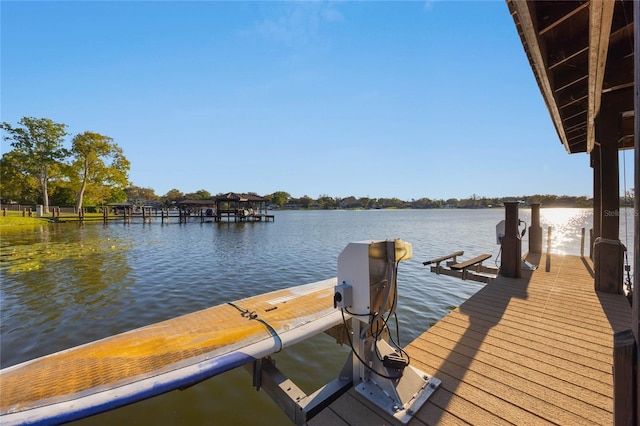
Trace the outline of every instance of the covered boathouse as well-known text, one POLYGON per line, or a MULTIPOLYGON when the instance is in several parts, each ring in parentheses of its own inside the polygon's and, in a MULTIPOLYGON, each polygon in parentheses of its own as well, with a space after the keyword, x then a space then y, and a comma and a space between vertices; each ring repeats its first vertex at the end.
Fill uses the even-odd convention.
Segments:
POLYGON ((181 217, 187 217, 196 216, 201 218, 205 217, 210 218, 216 222, 225 221, 241 222, 248 221, 274 221, 274 215, 268 213, 269 199, 258 195, 254 193, 241 194, 229 192, 210 199, 194 200, 183 200, 177 203, 181 217))
POLYGON ((507 0, 507 4, 537 82, 562 145, 569 154, 587 153, 590 166, 593 170, 593 226, 590 243, 593 263, 593 281, 596 294, 611 294, 622 295, 624 291, 625 259, 625 248, 620 238, 620 150, 634 149, 635 174, 634 178, 635 196, 633 267, 635 289, 632 302, 631 317, 625 330, 615 333, 613 345, 613 424, 640 425, 640 378, 637 367, 640 337, 640 315, 637 287, 640 269, 639 219, 638 215, 640 179, 640 151, 638 129, 640 123, 638 86, 634 86, 634 81, 640 81, 640 24, 636 18, 640 13, 640 3, 627 0, 567 1, 533 1, 507 0))

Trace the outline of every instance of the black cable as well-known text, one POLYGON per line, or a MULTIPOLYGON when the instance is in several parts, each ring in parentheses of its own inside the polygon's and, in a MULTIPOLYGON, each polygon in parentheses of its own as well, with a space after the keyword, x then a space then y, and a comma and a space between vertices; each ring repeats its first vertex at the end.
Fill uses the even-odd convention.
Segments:
MULTIPOLYGON (((400 339, 399 334, 399 323, 397 319, 397 313, 396 311, 398 299, 397 274, 398 270, 398 263, 395 263, 394 280, 395 282, 393 294, 389 295, 393 297, 391 307, 388 311, 386 318, 382 316, 381 320, 383 325, 380 329, 376 320, 376 328, 375 333, 373 329, 374 324, 371 324, 370 329, 372 336, 375 338, 376 342, 384 330, 384 329, 391 330, 388 323, 392 315, 394 315, 396 326, 396 334, 398 342, 396 342, 389 331, 389 340, 400 354, 404 360, 406 356, 407 366, 410 364, 410 356, 401 347, 399 343, 400 339)), ((376 343, 375 347, 377 359, 382 362, 383 360, 376 343)))
POLYGON ((344 308, 345 312, 353 316, 368 316, 372 317, 375 315, 372 313, 360 314, 354 313, 350 311, 346 308, 344 308))
POLYGON ((255 311, 250 311, 237 305, 232 302, 228 302, 228 306, 229 305, 235 308, 240 312, 242 317, 248 318, 250 320, 256 320, 260 322, 265 326, 272 336, 278 343, 279 347, 276 352, 280 352, 283 348, 283 343, 281 338, 276 330, 267 322, 259 317, 255 311))
POLYGON ((355 349, 353 345, 353 341, 352 340, 346 324, 346 319, 344 315, 344 309, 341 308, 342 317, 343 319, 343 323, 347 329, 347 337, 351 348, 353 353, 360 362, 368 369, 372 372, 381 377, 386 379, 393 380, 401 378, 402 374, 395 376, 388 376, 381 373, 377 371, 370 366, 361 358, 355 349))

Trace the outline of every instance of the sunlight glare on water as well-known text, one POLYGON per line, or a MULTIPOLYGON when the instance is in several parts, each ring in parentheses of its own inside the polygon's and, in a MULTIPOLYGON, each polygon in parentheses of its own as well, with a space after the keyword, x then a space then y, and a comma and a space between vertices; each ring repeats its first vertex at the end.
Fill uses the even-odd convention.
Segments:
MULTIPOLYGON (((551 253, 560 254, 576 254, 576 233, 580 232, 581 228, 585 228, 586 241, 585 244, 588 245, 588 234, 589 230, 592 226, 592 212, 586 209, 572 208, 542 208, 540 211, 540 220, 543 231, 543 238, 546 245, 547 231, 551 226, 551 253)), ((543 250, 547 248, 543 247, 543 250)))

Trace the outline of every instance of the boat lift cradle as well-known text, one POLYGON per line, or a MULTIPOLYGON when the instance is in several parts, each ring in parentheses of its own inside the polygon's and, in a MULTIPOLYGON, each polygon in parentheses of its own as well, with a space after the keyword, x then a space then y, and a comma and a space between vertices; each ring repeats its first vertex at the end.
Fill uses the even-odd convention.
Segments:
POLYGON ((458 261, 456 257, 464 255, 464 251, 458 251, 447 255, 426 261, 422 264, 430 267, 430 271, 434 273, 451 276, 465 280, 471 280, 486 283, 497 277, 499 268, 482 265, 484 261, 492 257, 490 254, 483 254, 465 261, 458 261))

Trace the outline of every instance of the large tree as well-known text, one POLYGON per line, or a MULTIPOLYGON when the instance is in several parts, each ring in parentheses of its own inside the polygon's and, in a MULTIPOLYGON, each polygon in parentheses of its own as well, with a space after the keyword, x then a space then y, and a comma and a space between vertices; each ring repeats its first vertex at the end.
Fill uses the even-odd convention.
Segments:
POLYGON ((155 190, 151 188, 140 187, 136 186, 131 186, 127 188, 126 187, 125 192, 129 201, 136 203, 144 203, 144 202, 157 200, 159 197, 155 194, 155 190))
POLYGON ((79 211, 83 206, 85 194, 90 194, 94 204, 102 204, 109 200, 113 187, 125 188, 128 184, 128 172, 131 165, 124 155, 122 149, 114 143, 112 138, 93 132, 86 131, 73 137, 71 153, 74 157, 71 168, 76 181, 79 187, 76 198, 76 207, 79 211))
POLYGON ((54 122, 47 118, 23 117, 19 122, 20 127, 14 127, 4 121, 0 126, 4 132, 3 139, 11 142, 12 147, 11 156, 6 159, 13 162, 12 167, 16 169, 20 175, 36 177, 39 185, 39 190, 45 212, 49 212, 49 205, 48 184, 69 153, 63 146, 64 138, 67 134, 66 125, 54 122))

